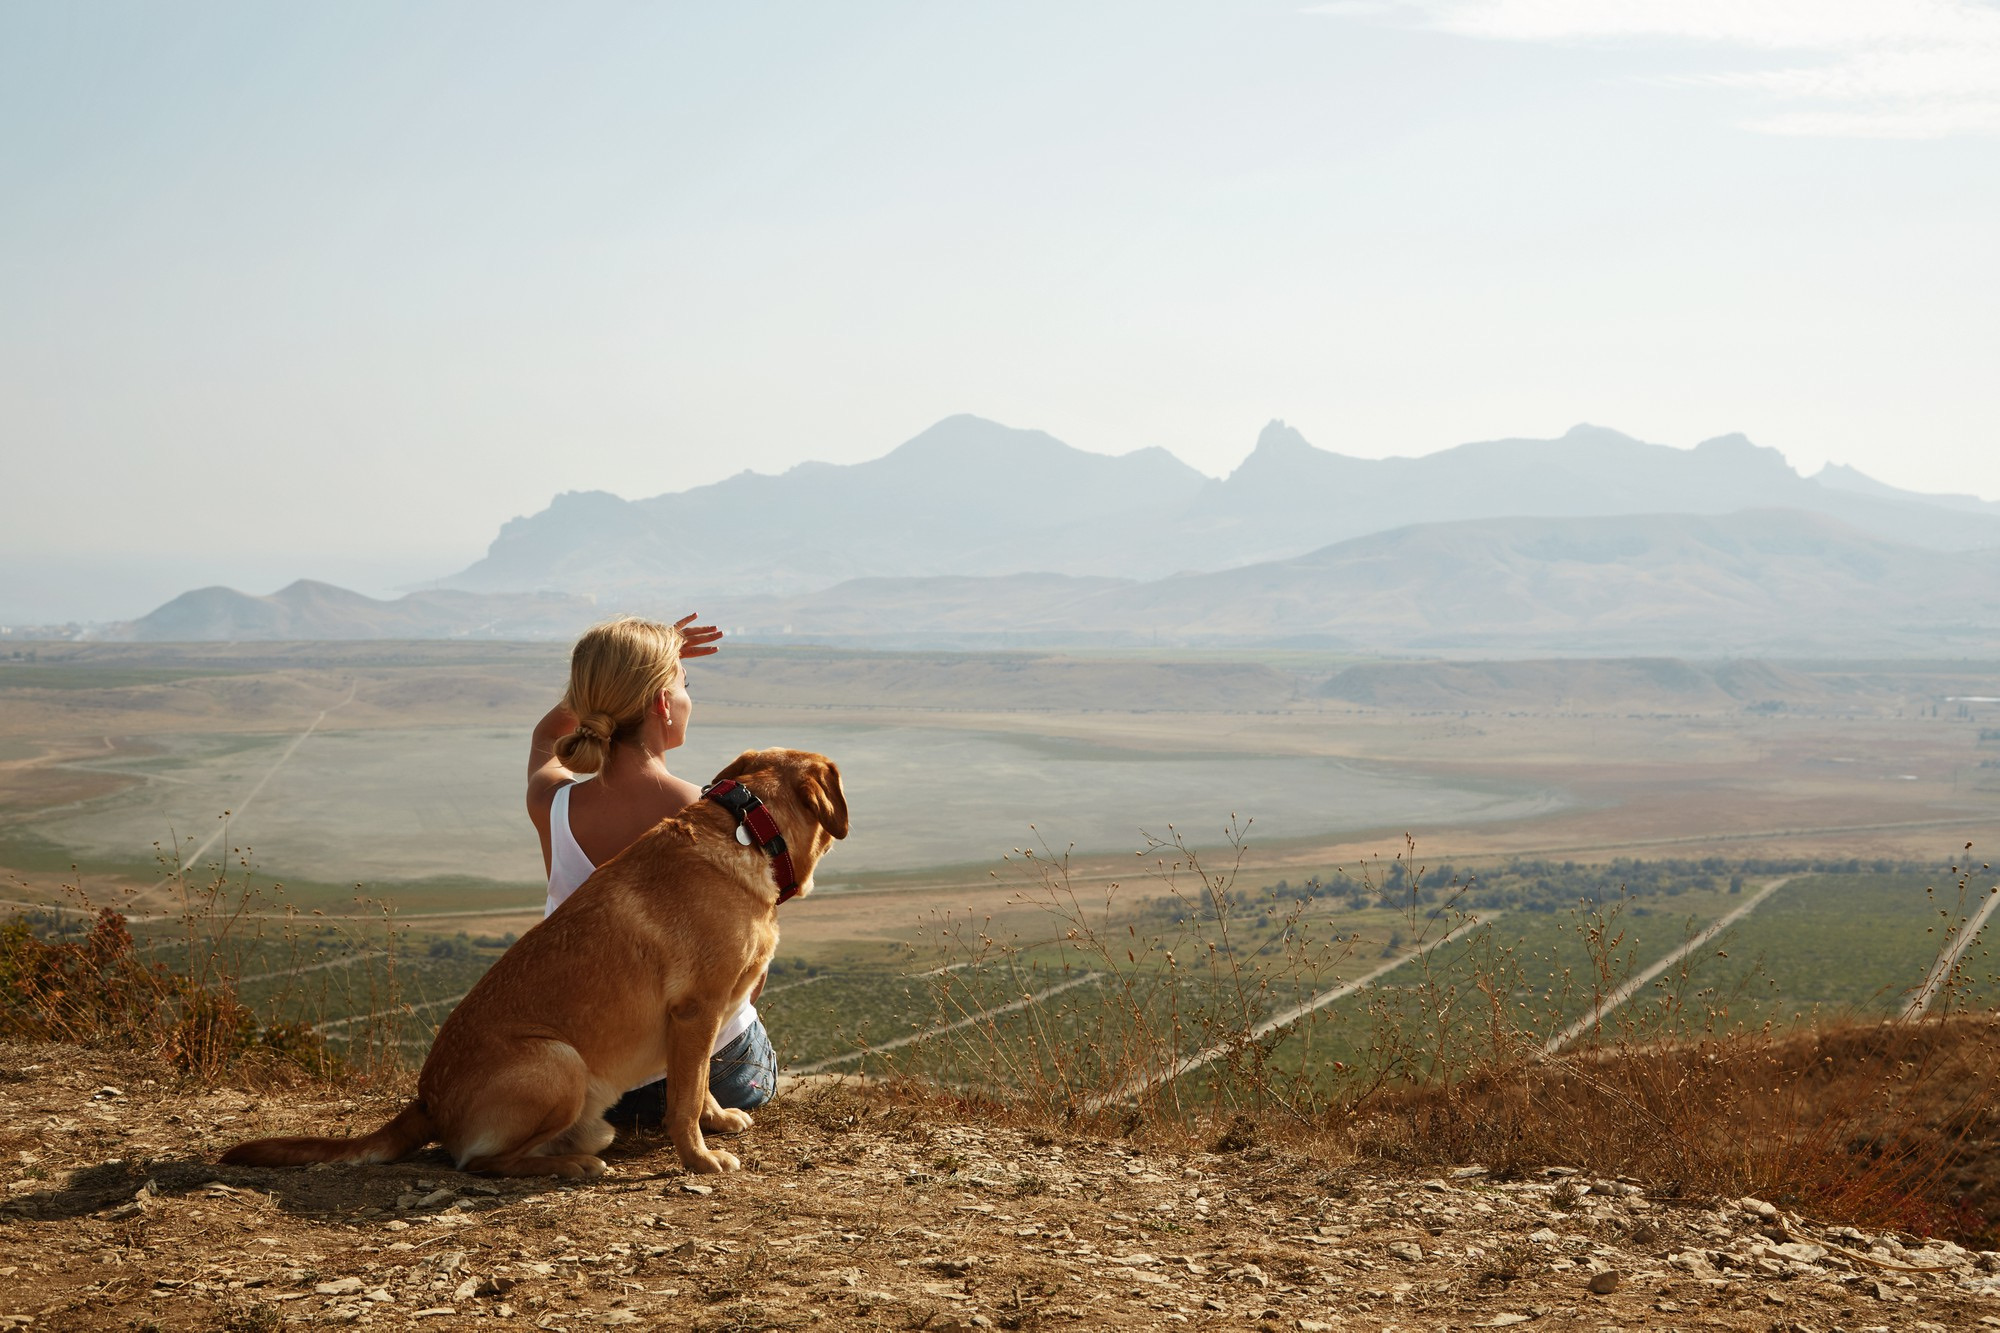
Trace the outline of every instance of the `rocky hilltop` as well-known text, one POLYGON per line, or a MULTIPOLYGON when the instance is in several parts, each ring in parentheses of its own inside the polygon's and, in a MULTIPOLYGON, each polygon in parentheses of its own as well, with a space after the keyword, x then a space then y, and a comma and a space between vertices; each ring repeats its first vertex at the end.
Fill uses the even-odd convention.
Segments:
POLYGON ((1506 1179, 1481 1164, 1413 1171, 1261 1144, 1245 1124, 1204 1145, 1049 1135, 839 1087, 793 1088, 736 1145, 748 1169, 726 1178, 685 1176, 657 1137, 613 1145, 613 1176, 582 1184, 466 1177, 433 1153, 396 1166, 263 1171, 214 1166, 220 1148, 251 1134, 368 1129, 398 1103, 403 1089, 187 1087, 156 1071, 70 1047, 0 1046, 0 1105, 9 1175, 0 1212, 0 1328, 265 1330, 288 1326, 748 1329, 1235 1329, 1708 1328, 1771 1330, 1963 1329, 2000 1324, 2000 1258, 1917 1237, 1824 1226, 1761 1201, 1653 1198, 1635 1184, 1551 1166, 1506 1179))

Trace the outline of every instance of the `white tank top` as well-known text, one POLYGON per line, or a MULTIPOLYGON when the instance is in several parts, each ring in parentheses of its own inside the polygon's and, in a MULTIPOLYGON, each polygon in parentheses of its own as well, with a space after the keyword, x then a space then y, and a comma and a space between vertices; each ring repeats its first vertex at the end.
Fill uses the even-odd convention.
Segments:
MULTIPOLYGON (((555 791, 550 810, 550 873, 545 918, 551 914, 587 880, 596 868, 576 841, 569 824, 569 800, 576 783, 565 783, 555 791)), ((758 1017, 753 1004, 747 1000, 723 1025, 711 1052, 718 1052, 742 1034, 758 1017)))

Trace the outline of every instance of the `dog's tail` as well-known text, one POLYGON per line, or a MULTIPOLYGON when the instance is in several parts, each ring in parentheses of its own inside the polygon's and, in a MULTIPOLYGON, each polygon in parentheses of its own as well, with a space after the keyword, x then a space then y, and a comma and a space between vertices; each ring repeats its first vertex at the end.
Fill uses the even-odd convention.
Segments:
POLYGON ((436 1129, 422 1101, 413 1100, 389 1123, 369 1135, 356 1138, 279 1137, 253 1140, 236 1145, 223 1154, 220 1160, 223 1164, 268 1167, 295 1166, 321 1162, 360 1163, 388 1163, 399 1159, 436 1138, 436 1129))

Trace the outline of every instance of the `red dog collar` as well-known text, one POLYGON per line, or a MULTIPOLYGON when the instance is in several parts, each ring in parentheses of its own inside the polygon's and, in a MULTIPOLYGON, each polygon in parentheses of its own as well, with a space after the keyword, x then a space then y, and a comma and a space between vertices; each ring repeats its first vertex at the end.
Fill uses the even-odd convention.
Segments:
POLYGON ((719 779, 702 790, 702 798, 714 801, 732 814, 738 822, 736 838, 746 845, 756 845, 770 857, 779 889, 777 902, 781 904, 799 893, 798 881, 789 851, 773 817, 760 799, 739 783, 729 779, 719 779))

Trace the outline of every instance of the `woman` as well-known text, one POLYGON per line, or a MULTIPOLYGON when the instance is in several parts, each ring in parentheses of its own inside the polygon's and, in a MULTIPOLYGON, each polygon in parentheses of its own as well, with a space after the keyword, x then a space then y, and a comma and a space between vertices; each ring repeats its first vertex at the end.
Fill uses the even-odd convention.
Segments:
MULTIPOLYGON (((666 754, 684 743, 691 716, 683 659, 714 654, 722 633, 711 626, 691 626, 692 614, 671 625, 628 615, 591 628, 573 647, 568 691, 534 728, 528 767, 527 807, 540 839, 550 883, 545 914, 553 913, 594 871, 663 819, 675 816, 700 797, 700 787, 668 771, 666 754)), ((769 1100, 775 1085, 776 1057, 754 1007, 762 980, 749 999, 722 1027, 710 1062, 710 1092, 724 1108, 750 1110, 769 1100)), ((663 1083, 658 1079, 631 1091, 605 1114, 615 1125, 658 1125, 663 1115, 663 1083)))

